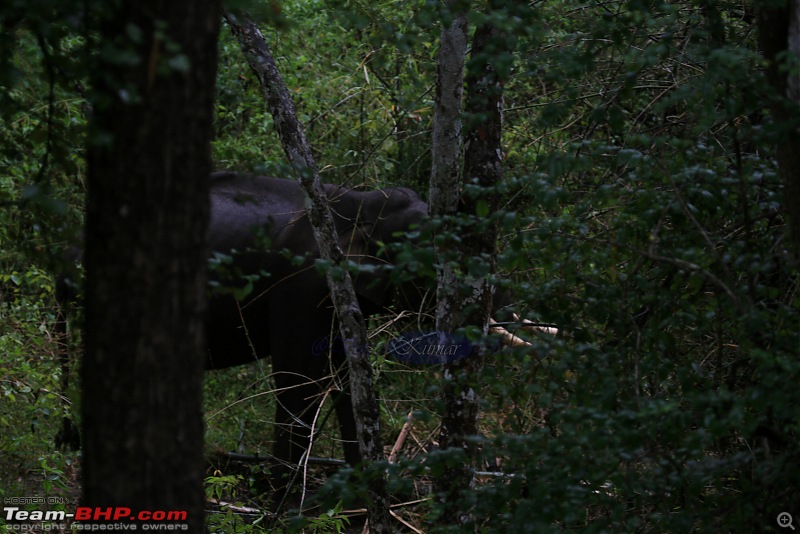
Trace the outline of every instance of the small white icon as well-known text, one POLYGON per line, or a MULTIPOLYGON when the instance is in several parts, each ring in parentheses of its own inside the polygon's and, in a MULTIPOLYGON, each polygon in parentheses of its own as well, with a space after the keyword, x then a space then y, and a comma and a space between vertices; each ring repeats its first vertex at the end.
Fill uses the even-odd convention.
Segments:
POLYGON ((777 517, 777 522, 780 527, 785 528, 791 528, 794 532, 795 528, 793 525, 793 518, 791 514, 787 512, 781 512, 777 517))

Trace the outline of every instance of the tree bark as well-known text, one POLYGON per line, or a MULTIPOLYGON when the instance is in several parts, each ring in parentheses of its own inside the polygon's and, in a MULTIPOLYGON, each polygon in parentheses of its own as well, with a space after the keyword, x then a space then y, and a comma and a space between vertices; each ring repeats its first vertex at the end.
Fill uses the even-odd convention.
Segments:
MULTIPOLYGON (((432 143, 432 162, 429 195, 429 214, 435 217, 440 217, 438 238, 434 245, 437 261, 437 300, 436 327, 438 332, 451 332, 456 314, 454 260, 453 253, 455 249, 451 226, 447 218, 457 212, 462 189, 461 176, 462 136, 462 107, 465 59, 467 44, 467 20, 465 12, 454 12, 452 22, 442 32, 438 57, 432 143)), ((454 7, 455 0, 447 2, 448 9, 454 7)))
MULTIPOLYGON (((506 75, 494 65, 502 55, 510 52, 510 43, 505 33, 488 21, 476 29, 467 74, 467 98, 465 118, 465 152, 463 181, 471 192, 462 195, 458 207, 461 242, 456 257, 461 279, 455 281, 454 292, 449 296, 447 290, 440 294, 453 299, 452 303, 441 304, 437 310, 437 325, 450 331, 468 325, 481 325, 483 335, 487 333, 493 293, 491 278, 495 271, 497 228, 487 215, 494 213, 497 203, 494 188, 502 178, 501 145, 502 117, 502 87, 506 75)), ((471 520, 466 493, 473 484, 472 468, 477 452, 468 439, 478 433, 479 398, 476 385, 483 366, 483 352, 481 344, 476 344, 473 355, 445 366, 442 392, 444 412, 439 440, 441 449, 456 449, 464 452, 464 461, 456 467, 449 467, 436 482, 437 490, 443 505, 443 517, 466 526, 471 520)))
POLYGON ((776 147, 776 157, 784 186, 784 211, 788 220, 790 241, 796 259, 800 257, 800 152, 797 148, 800 144, 800 130, 797 119, 800 108, 800 75, 794 67, 788 73, 782 66, 780 55, 787 51, 793 58, 793 66, 800 54, 800 0, 791 0, 777 6, 775 2, 766 3, 760 8, 758 21, 760 42, 763 53, 768 62, 767 77, 777 94, 770 100, 770 107, 776 128, 780 132, 776 147))
POLYGON ((132 514, 142 510, 185 512, 189 531, 204 531, 202 379, 204 357, 203 316, 205 301, 206 231, 209 208, 210 147, 220 6, 216 0, 206 2, 142 0, 104 6, 100 23, 98 59, 92 72, 92 115, 88 144, 88 186, 85 252, 85 350, 82 368, 83 500, 85 506, 130 508, 132 514))
MULTIPOLYGON (((322 258, 332 266, 327 272, 327 280, 334 306, 339 319, 341 336, 344 341, 350 376, 350 386, 360 450, 363 459, 368 463, 376 463, 384 460, 379 421, 379 410, 373 384, 366 327, 335 227, 330 209, 317 168, 296 115, 292 100, 268 47, 256 25, 245 17, 228 13, 225 18, 238 40, 250 66, 258 78, 285 152, 306 195, 306 208, 322 258)), ((370 532, 391 532, 385 475, 373 472, 368 480, 368 515, 370 532)))
MULTIPOLYGON (((466 12, 451 12, 452 20, 449 26, 442 31, 437 63, 437 71, 432 140, 432 163, 429 196, 429 212, 433 215, 450 215, 456 212, 462 189, 460 168, 462 151, 462 106, 465 58, 467 46, 467 21, 466 12)), ((450 8, 455 4, 455 0, 449 0, 446 7, 450 8)))

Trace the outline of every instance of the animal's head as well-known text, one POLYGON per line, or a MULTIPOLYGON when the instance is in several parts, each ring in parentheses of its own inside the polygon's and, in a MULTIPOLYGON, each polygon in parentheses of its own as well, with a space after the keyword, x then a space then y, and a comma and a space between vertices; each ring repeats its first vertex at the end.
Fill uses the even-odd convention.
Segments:
POLYGON ((393 303, 404 309, 417 309, 427 288, 431 286, 434 276, 431 247, 424 247, 424 228, 427 217, 427 206, 413 190, 405 188, 395 188, 364 192, 331 188, 328 193, 344 251, 354 266, 356 289, 363 303, 368 305, 376 311, 393 303))

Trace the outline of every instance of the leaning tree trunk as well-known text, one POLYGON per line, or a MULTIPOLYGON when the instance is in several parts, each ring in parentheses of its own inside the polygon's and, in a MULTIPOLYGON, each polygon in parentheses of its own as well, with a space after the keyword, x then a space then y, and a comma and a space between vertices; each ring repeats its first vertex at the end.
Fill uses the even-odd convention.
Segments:
MULTIPOLYGON (((296 115, 291 97, 266 44, 256 25, 246 18, 228 13, 225 18, 239 41, 250 66, 258 78, 286 154, 306 194, 306 208, 322 258, 331 264, 340 267, 341 277, 332 276, 333 270, 328 270, 327 279, 335 309, 340 321, 340 332, 344 342, 350 374, 350 386, 361 455, 366 463, 375 463, 384 460, 379 423, 379 411, 373 384, 366 327, 341 247, 318 171, 296 115)), ((368 512, 369 524, 371 532, 391 532, 385 475, 374 473, 369 478, 368 489, 369 493, 368 512)))
MULTIPOLYGON (((448 300, 440 301, 437 311, 437 325, 451 330, 468 325, 482 325, 483 335, 487 333, 493 290, 489 280, 494 273, 497 226, 487 215, 494 213, 497 203, 494 189, 502 177, 501 148, 503 74, 494 65, 500 55, 510 52, 506 35, 491 23, 485 23, 476 29, 467 74, 467 98, 465 118, 465 153, 463 181, 478 193, 462 194, 458 205, 460 245, 456 260, 464 279, 454 281, 453 289, 439 292, 448 300), (477 271, 470 271, 470 266, 479 266, 477 271)), ((442 389, 444 412, 439 440, 441 448, 464 451, 464 461, 457 467, 448 468, 436 482, 437 492, 444 504, 443 518, 464 525, 472 521, 465 496, 473 484, 472 469, 476 454, 468 439, 478 433, 479 398, 477 392, 477 381, 483 366, 483 348, 477 343, 475 350, 468 358, 446 364, 442 389)), ((444 32, 440 60, 444 60, 453 38, 448 31, 460 37, 461 27, 444 32)), ((446 93, 440 95, 436 92, 442 102, 452 96, 446 93)), ((443 80, 437 80, 437 89, 444 86, 443 80)), ((439 72, 442 77, 446 71, 440 64, 439 72)), ((444 106, 437 102, 437 112, 444 106)))
POLYGON ((209 212, 210 147, 220 5, 214 0, 206 2, 145 0, 110 4, 98 9, 107 14, 97 32, 101 51, 92 72, 92 113, 87 150, 88 170, 87 225, 85 239, 85 348, 82 367, 83 505, 91 507, 120 507, 132 510, 187 512, 185 522, 192 533, 204 531, 202 380, 204 358, 203 319, 206 285, 206 230, 209 212))
POLYGON ((767 76, 776 93, 770 100, 770 106, 777 128, 783 130, 776 144, 776 157, 784 187, 784 211, 788 220, 790 238, 795 258, 800 258, 800 149, 800 129, 796 126, 797 116, 800 111, 800 74, 794 66, 800 54, 800 0, 789 0, 784 2, 765 2, 759 9, 759 40, 765 57, 768 61, 767 76), (780 56, 788 52, 789 56, 781 61, 780 56))

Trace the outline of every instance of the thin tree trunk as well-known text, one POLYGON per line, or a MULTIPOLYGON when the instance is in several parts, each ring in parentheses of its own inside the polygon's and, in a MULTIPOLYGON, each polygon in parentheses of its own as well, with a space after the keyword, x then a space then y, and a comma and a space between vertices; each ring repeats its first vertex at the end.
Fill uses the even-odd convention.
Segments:
MULTIPOLYGON (((502 86, 504 78, 495 65, 499 55, 510 51, 507 37, 489 22, 476 29, 467 76, 467 93, 465 137, 464 183, 480 189, 480 195, 462 194, 458 207, 461 241, 457 260, 464 279, 455 281, 455 295, 449 295, 447 290, 443 291, 445 298, 453 296, 453 302, 442 305, 437 309, 437 325, 448 327, 448 331, 467 325, 482 325, 483 335, 487 333, 493 290, 489 280, 495 271, 496 225, 485 216, 494 213, 497 204, 493 190, 502 178, 501 147, 502 115, 502 86), (477 271, 470 271, 469 265, 480 265, 477 271)), ((470 443, 469 437, 478 434, 479 401, 477 383, 483 367, 483 348, 478 344, 470 357, 445 365, 442 393, 445 406, 439 440, 441 449, 455 449, 464 451, 464 461, 456 467, 448 468, 436 482, 437 489, 444 506, 444 518, 464 526, 471 522, 467 493, 473 484, 472 470, 477 452, 470 443)))
MULTIPOLYGON (((432 161, 429 196, 429 213, 435 217, 441 217, 439 229, 439 239, 435 245, 437 261, 437 300, 436 327, 438 332, 453 332, 453 322, 456 317, 455 292, 455 277, 452 262, 459 260, 451 252, 456 252, 452 237, 453 228, 447 222, 447 216, 453 216, 457 211, 462 189, 461 176, 462 139, 462 105, 464 78, 464 67, 467 44, 467 22, 466 13, 453 13, 453 19, 450 25, 442 31, 437 64, 436 94, 433 124, 432 161)), ((451 8, 456 1, 450 0, 446 5, 451 8)))
POLYGON ((782 130, 776 146, 776 156, 784 187, 784 211, 788 220, 790 241, 796 258, 800 258, 800 149, 800 131, 796 126, 788 127, 796 122, 797 107, 800 103, 800 76, 794 68, 789 76, 779 61, 780 55, 787 51, 794 56, 794 62, 800 55, 800 0, 790 0, 781 5, 774 2, 764 4, 759 11, 759 34, 761 47, 768 62, 767 77, 778 94, 770 100, 770 106, 777 129, 782 130))
MULTIPOLYGON (((249 64, 259 80, 267 103, 272 115, 285 152, 306 194, 306 208, 322 258, 340 270, 328 269, 327 279, 333 302, 340 321, 340 330, 348 360, 352 400, 361 455, 365 462, 374 463, 384 460, 380 431, 378 404, 374 390, 365 324, 341 247, 318 171, 296 115, 291 97, 266 44, 256 25, 245 17, 227 13, 226 18, 240 44, 249 64), (337 270, 340 276, 333 275, 337 270)), ((369 479, 368 488, 369 494, 368 511, 369 525, 372 532, 391 532, 385 476, 374 474, 369 479)))
POLYGON ((209 212, 210 147, 220 6, 216 1, 203 2, 142 0, 104 6, 101 14, 108 14, 98 31, 101 52, 92 72, 93 110, 88 143, 88 186, 86 242, 85 348, 82 367, 83 485, 82 505, 90 507, 119 507, 116 513, 162 510, 187 514, 177 518, 193 532, 204 531, 202 380, 204 356, 203 321, 206 285, 206 230, 209 212))
MULTIPOLYGON (((462 189, 460 169, 462 150, 462 106, 465 60, 467 45, 467 30, 468 24, 465 12, 454 12, 449 26, 442 31, 437 63, 436 89, 432 139, 432 163, 429 196, 429 212, 433 215, 441 215, 452 214, 456 212, 462 189)), ((456 1, 450 0, 447 5, 452 6, 456 1)))

